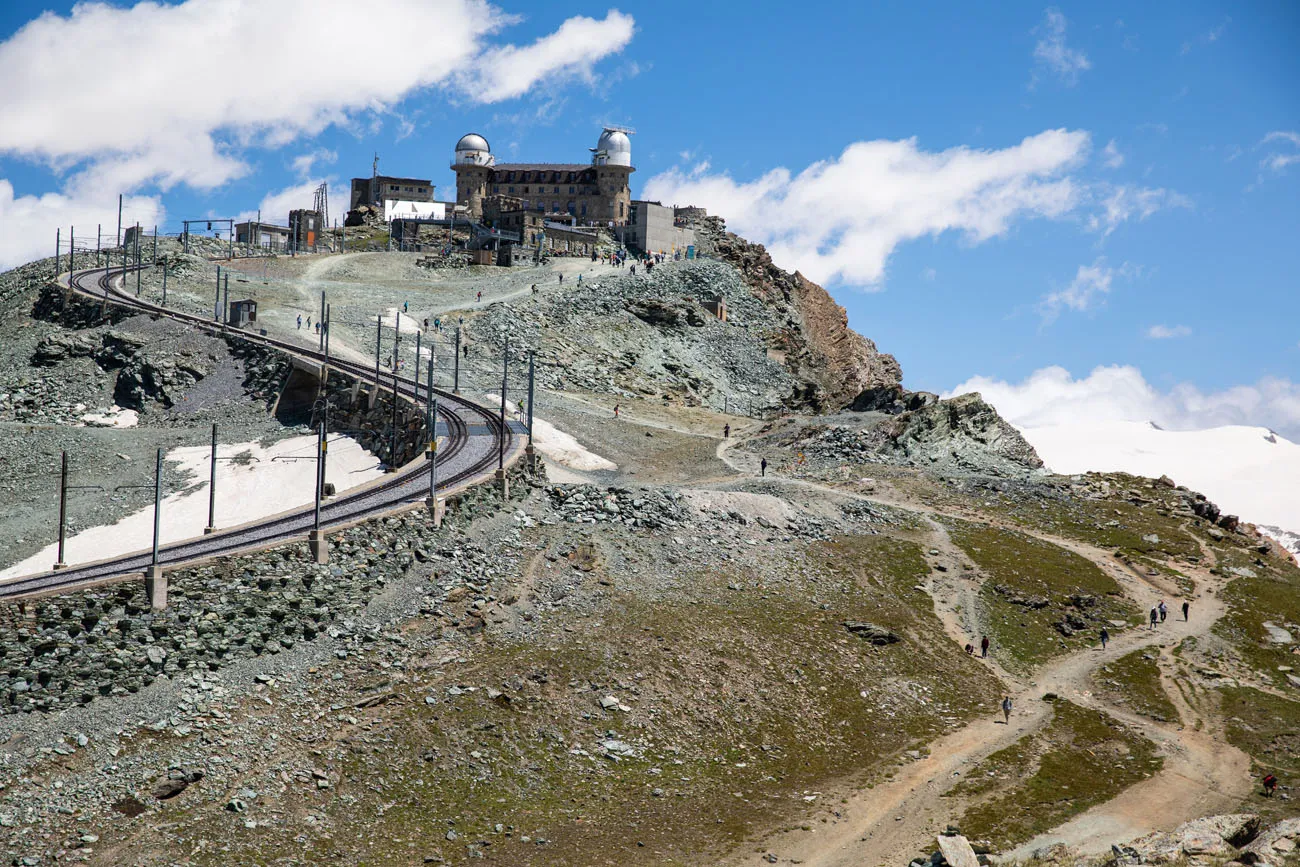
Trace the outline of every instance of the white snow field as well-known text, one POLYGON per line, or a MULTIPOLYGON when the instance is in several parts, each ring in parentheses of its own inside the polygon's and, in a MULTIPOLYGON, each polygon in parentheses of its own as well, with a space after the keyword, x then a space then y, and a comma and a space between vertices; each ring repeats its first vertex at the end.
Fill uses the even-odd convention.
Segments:
POLYGON ((1092 471, 1119 471, 1153 477, 1167 475, 1177 483, 1203 493, 1225 512, 1273 531, 1269 533, 1285 543, 1282 535, 1300 533, 1300 446, 1263 427, 1228 426, 1192 431, 1168 431, 1148 422, 1126 421, 1090 422, 1019 429, 1051 470, 1067 475, 1092 471))
MULTIPOLYGON (((219 530, 308 504, 314 501, 316 436, 308 435, 283 439, 265 448, 256 443, 224 444, 218 446, 215 522, 219 530), (220 460, 247 453, 247 461, 220 460)), ((208 520, 210 445, 174 448, 165 455, 166 461, 179 463, 198 484, 192 490, 164 497, 161 508, 160 542, 164 544, 202 535, 208 520)), ((64 558, 70 566, 87 563, 151 547, 153 528, 153 503, 111 525, 91 528, 67 537, 64 558)), ((326 477, 340 492, 384 475, 378 459, 349 437, 339 435, 330 437, 326 477)), ((27 575, 49 571, 57 558, 56 542, 24 560, 0 571, 0 582, 27 575)))

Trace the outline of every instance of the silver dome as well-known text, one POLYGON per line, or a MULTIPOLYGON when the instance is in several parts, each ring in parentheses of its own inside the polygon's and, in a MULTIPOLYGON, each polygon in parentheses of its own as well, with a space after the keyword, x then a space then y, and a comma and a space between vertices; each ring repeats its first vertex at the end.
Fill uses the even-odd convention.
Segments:
POLYGON ((479 151, 490 152, 490 148, 486 139, 477 133, 470 133, 461 137, 457 143, 455 149, 457 152, 466 151, 479 151))
POLYGON ((616 129, 607 128, 603 131, 593 152, 594 156, 593 162, 598 165, 606 165, 631 166, 631 144, 630 139, 626 132, 616 129))

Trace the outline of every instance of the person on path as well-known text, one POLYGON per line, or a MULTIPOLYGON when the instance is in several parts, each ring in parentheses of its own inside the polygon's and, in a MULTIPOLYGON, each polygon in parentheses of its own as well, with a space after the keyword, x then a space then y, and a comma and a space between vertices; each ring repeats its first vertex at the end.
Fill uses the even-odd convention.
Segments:
POLYGON ((760 466, 761 476, 765 477, 768 464, 767 460, 765 457, 760 460, 760 466))
POLYGON ((403 312, 405 313, 409 312, 409 302, 404 300, 403 305, 403 312))
POLYGON ((1190 605, 1189 601, 1184 600, 1182 604, 1182 612, 1184 617, 1184 621, 1187 622, 1189 619, 1189 611, 1190 605))
POLYGON ((321 324, 318 320, 314 328, 314 332, 317 334, 320 334, 321 328, 321 324))
POLYGON ((302 314, 297 315, 297 326, 298 330, 301 330, 303 322, 302 314))
POLYGON ((440 332, 440 326, 441 324, 440 317, 435 317, 434 322, 434 329, 436 332, 440 332))
POLYGON ((1107 628, 1102 626, 1100 634, 1101 647, 1103 651, 1106 649, 1110 636, 1107 628))
POLYGON ((583 280, 583 276, 584 275, 580 274, 578 276, 577 283, 580 287, 582 284, 583 280))
POLYGON ((309 314, 306 319, 306 324, 308 328, 311 328, 311 318, 309 314))
POLYGON ((981 658, 987 658, 990 645, 990 640, 987 636, 983 636, 980 643, 981 651, 981 658))
POLYGON ((1154 630, 1155 629, 1159 616, 1158 608, 1154 607, 1150 611, 1149 617, 1150 619, 1150 624, 1149 629, 1154 630))
POLYGON ((469 351, 469 346, 467 342, 463 346, 463 355, 467 360, 469 351))
POLYGON ((1001 703, 1001 707, 1004 714, 1004 724, 1009 725, 1009 719, 1012 709, 1012 701, 1009 695, 1005 695, 1001 703))
POLYGON ((726 423, 723 430, 724 438, 729 438, 730 428, 729 423, 726 423))
POLYGON ((1168 609, 1164 600, 1161 600, 1158 605, 1159 617, 1160 622, 1163 623, 1166 619, 1168 609))
POLYGON ((477 293, 477 302, 481 303, 482 299, 482 292, 480 289, 477 293))
POLYGON ((613 414, 616 419, 619 417, 620 405, 616 403, 613 409, 613 414))
POLYGON ((561 272, 558 276, 558 281, 561 285, 563 282, 564 276, 561 272))
POLYGON ((968 642, 965 646, 965 651, 968 655, 973 656, 974 652, 974 645, 968 642))
POLYGON ((531 289, 534 296, 538 295, 538 291, 537 284, 532 284, 531 289))
POLYGON ((1265 797, 1272 797, 1276 789, 1278 782, 1276 776, 1270 773, 1265 775, 1262 782, 1265 797))

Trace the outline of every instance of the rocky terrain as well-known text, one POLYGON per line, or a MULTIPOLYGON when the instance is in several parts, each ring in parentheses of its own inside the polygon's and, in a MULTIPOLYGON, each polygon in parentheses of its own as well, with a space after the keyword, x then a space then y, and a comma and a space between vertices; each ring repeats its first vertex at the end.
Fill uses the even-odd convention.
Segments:
MULTIPOLYGON (((377 314, 384 355, 393 351, 394 312, 442 323, 421 335, 447 383, 452 329, 463 324, 462 387, 493 394, 509 339, 511 398, 523 393, 527 351, 536 352, 538 415, 574 444, 537 437, 545 462, 535 474, 516 467, 511 499, 486 486, 455 502, 440 530, 421 509, 333 534, 331 563, 315 565, 302 542, 173 572, 171 606, 155 613, 130 581, 0 610, 0 848, 16 864, 900 864, 968 867, 991 862, 1282 864, 1295 857, 1300 711, 1300 566, 1278 545, 1176 481, 1111 474, 1051 476, 1025 441, 976 395, 946 400, 902 388, 898 363, 849 330, 829 295, 715 224, 699 261, 664 263, 648 273, 571 260, 513 268, 421 268, 415 254, 365 253, 230 263, 233 284, 259 300, 259 327, 308 342, 295 319, 330 298, 333 351, 373 358, 377 314), (1271 799, 1258 786, 1266 772, 1282 781, 1271 799), (1151 629, 1147 613, 1164 600, 1168 614, 1151 629), (725 323, 705 305, 726 298, 725 323)), ((182 439, 210 420, 274 436, 275 361, 149 320, 57 317, 40 299, 48 262, 0 276, 0 288, 23 300, 0 321, 3 383, 69 381, 20 404, 44 422, 5 420, 5 431, 72 445, 79 467, 109 488, 115 463, 137 467, 160 438, 182 439), (137 429, 75 427, 77 401, 97 409, 118 398, 140 411, 137 429)), ((214 264, 165 248, 171 303, 203 309, 214 264)), ((14 455, 0 465, 15 527, 40 525, 14 455)), ((161 274, 146 274, 141 293, 160 297, 161 274)), ((414 334, 405 333, 396 351, 414 364, 414 334)), ((126 508, 91 495, 94 509, 126 508)))

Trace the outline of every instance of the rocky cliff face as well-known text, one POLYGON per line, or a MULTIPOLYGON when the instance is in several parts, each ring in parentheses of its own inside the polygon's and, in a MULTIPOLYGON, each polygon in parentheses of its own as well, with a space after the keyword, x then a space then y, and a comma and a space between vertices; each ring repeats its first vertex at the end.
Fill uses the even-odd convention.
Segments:
POLYGON ((738 269, 755 294, 784 316, 784 328, 771 337, 775 348, 785 354, 784 363, 794 375, 817 386, 811 401, 820 409, 837 409, 850 405, 864 390, 897 386, 902 380, 901 368, 893 356, 879 351, 873 342, 850 329, 845 309, 836 303, 826 290, 797 273, 786 272, 775 265, 765 248, 726 231, 721 221, 714 218, 702 229, 706 245, 720 258, 738 269))
POLYGON ((931 465, 1003 474, 1041 468, 1043 463, 1030 444, 977 393, 971 393, 935 403, 888 419, 872 431, 882 448, 922 466, 931 465))

